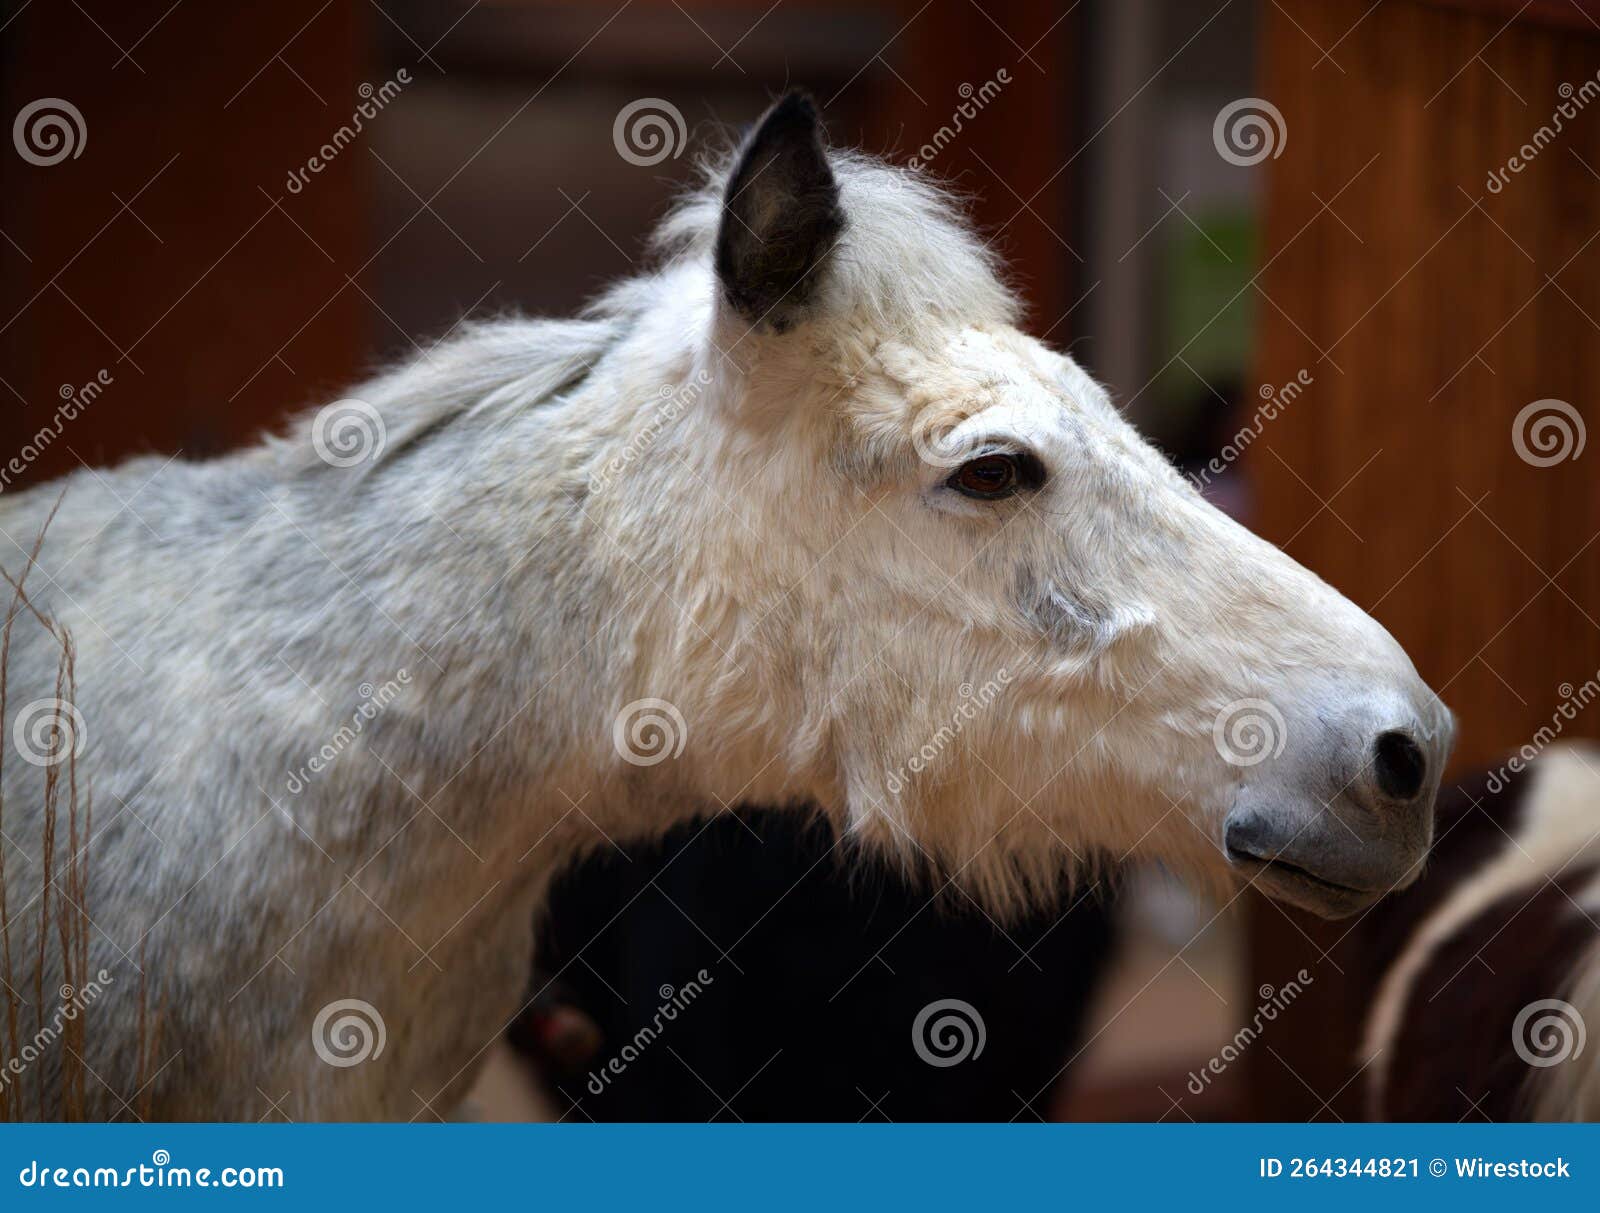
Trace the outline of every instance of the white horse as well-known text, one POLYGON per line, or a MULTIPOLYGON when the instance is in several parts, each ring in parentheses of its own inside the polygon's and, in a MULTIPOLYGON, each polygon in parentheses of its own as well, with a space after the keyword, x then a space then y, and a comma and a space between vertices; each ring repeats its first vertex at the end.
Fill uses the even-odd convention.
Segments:
MULTIPOLYGON (((10 641, 4 825, 14 1001, 25 1042, 49 1024, 64 963, 80 985, 105 969, 82 1041, 88 1116, 403 1118, 448 1111, 523 998, 534 914, 551 875, 587 849, 621 845, 740 802, 818 805, 845 838, 961 887, 996 913, 1049 901, 1072 872, 1131 855, 1153 857, 1216 892, 1243 884, 1323 914, 1349 914, 1414 877, 1425 855, 1452 719, 1384 629, 1324 582, 1202 501, 1071 360, 1017 330, 1017 306, 984 247, 924 178, 825 145, 814 106, 797 93, 774 105, 718 178, 665 221, 659 268, 612 290, 580 319, 484 325, 365 385, 278 441, 204 464, 140 460, 3 499, 8 575, 27 582, 10 641), (43 782, 66 759, 95 804, 87 890, 40 892, 43 782), (87 952, 39 942, 39 904, 82 925, 87 952), (77 642, 75 707, 55 706, 59 631, 77 642), (151 1009, 144 1040, 132 1009, 142 995, 151 1009)), ((63 1050, 43 1046, 9 1082, 12 1114, 53 1114, 63 1050)))

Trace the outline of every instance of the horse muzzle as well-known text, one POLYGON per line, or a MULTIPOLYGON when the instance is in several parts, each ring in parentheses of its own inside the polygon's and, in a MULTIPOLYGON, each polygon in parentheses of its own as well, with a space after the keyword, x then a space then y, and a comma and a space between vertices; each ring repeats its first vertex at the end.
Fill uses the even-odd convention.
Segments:
POLYGON ((1328 918, 1342 918, 1365 909, 1386 894, 1409 885, 1422 870, 1432 840, 1434 800, 1454 736, 1454 722, 1441 707, 1425 717, 1356 709, 1330 730, 1325 719, 1317 742, 1244 783, 1223 823, 1225 857, 1246 882, 1272 897, 1328 918))

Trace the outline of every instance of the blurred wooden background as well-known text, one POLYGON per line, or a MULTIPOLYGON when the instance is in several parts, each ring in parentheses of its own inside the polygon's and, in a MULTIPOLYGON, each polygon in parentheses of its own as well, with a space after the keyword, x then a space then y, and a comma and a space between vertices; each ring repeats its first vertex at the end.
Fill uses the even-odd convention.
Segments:
MULTIPOLYGON (((1519 458, 1512 427, 1525 405, 1556 398, 1578 411, 1592 445, 1600 433, 1600 113, 1583 111, 1521 171, 1491 193, 1488 179, 1550 122, 1563 97, 1600 73, 1600 13, 1591 5, 1281 0, 1266 10, 1263 93, 1281 108, 1289 137, 1270 174, 1263 258, 1258 382, 1280 386, 1306 368, 1315 385, 1268 428, 1248 459, 1261 494, 1256 527, 1353 598, 1392 631, 1461 722, 1455 767, 1489 764, 1529 741, 1567 696, 1600 671, 1600 450, 1542 468, 1519 458)), ((1272 983, 1333 948, 1316 985, 1271 1055, 1250 1056, 1260 1112, 1287 1119, 1359 1113, 1353 1060, 1369 980, 1345 924, 1320 924, 1255 900, 1253 976, 1272 983)), ((1595 736, 1600 720, 1578 720, 1570 734, 1595 736)))

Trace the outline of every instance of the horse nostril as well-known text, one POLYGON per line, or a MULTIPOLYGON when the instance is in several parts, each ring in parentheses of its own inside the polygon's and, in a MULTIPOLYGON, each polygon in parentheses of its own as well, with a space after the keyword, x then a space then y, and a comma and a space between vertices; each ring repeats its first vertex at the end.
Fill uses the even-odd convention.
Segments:
POLYGON ((1398 731, 1388 731, 1380 734, 1375 744, 1373 759, 1377 782, 1384 793, 1395 799, 1408 801, 1414 799, 1423 788, 1427 772, 1426 759, 1417 744, 1408 734, 1398 731))

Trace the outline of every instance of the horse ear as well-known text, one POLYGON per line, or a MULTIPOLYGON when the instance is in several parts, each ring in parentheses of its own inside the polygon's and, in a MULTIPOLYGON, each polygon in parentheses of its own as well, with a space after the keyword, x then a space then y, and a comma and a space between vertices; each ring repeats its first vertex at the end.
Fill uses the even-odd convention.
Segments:
POLYGON ((804 312, 818 289, 819 268, 844 227, 839 190, 825 153, 821 118, 809 95, 793 90, 771 107, 742 147, 725 189, 716 249, 716 271, 724 292, 735 312, 752 324, 766 323, 781 333, 804 312))

